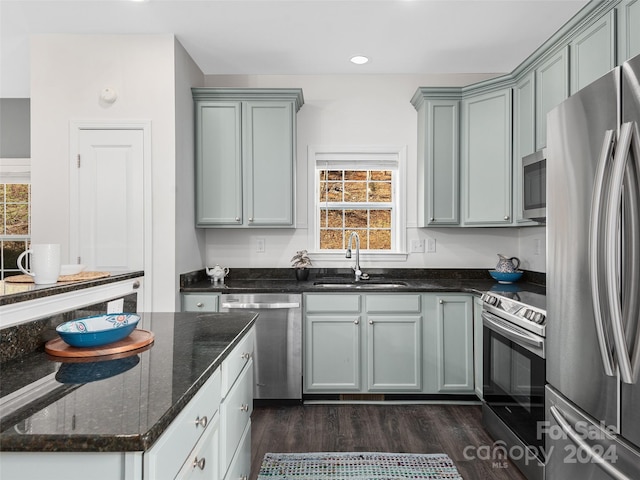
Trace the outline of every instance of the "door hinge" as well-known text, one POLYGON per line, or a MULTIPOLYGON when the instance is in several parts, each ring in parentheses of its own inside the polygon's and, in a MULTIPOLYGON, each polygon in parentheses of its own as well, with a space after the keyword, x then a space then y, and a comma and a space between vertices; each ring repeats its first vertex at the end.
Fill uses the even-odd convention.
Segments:
POLYGON ((81 164, 81 158, 80 154, 77 154, 77 168, 80 168, 81 164))

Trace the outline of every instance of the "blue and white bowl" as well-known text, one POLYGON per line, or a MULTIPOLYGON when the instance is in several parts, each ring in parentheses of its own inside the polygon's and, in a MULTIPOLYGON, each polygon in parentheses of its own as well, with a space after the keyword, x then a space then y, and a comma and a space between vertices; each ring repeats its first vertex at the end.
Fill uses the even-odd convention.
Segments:
POLYGON ((116 314, 107 314, 82 318, 63 323, 56 328, 57 332, 66 343, 74 347, 95 347, 109 344, 124 339, 132 333, 140 319, 140 315, 129 313, 118 313, 116 314))
POLYGON ((489 270, 490 275, 501 284, 510 284, 517 281, 522 277, 523 273, 522 271, 510 272, 501 272, 494 270, 489 270))

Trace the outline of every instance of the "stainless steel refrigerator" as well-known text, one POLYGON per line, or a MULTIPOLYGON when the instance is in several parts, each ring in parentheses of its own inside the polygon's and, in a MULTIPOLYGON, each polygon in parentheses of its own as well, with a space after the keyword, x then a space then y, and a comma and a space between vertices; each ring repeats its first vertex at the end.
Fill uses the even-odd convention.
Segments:
POLYGON ((545 425, 539 427, 540 434, 546 434, 546 478, 556 480, 640 479, 640 331, 640 56, 622 65, 575 94, 549 113, 547 120, 547 317, 547 376, 545 425))

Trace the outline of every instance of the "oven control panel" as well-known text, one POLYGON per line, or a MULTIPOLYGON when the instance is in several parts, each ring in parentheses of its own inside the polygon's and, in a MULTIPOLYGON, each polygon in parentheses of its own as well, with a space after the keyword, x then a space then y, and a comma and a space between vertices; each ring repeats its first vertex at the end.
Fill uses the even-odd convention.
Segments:
POLYGON ((488 309, 497 315, 538 334, 544 335, 544 328, 546 321, 546 312, 543 310, 514 299, 508 298, 488 292, 486 292, 481 297, 486 309, 488 309))

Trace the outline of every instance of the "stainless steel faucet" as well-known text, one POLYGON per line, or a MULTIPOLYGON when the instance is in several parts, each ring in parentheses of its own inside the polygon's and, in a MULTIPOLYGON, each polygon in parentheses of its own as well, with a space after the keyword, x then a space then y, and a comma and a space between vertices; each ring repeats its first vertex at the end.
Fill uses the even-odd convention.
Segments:
POLYGON ((356 242, 356 253, 355 266, 352 267, 355 273, 355 280, 356 282, 360 280, 363 274, 360 268, 359 262, 360 246, 360 240, 359 236, 357 232, 351 232, 348 243, 348 247, 346 251, 345 258, 352 258, 352 240, 355 236, 356 242))

